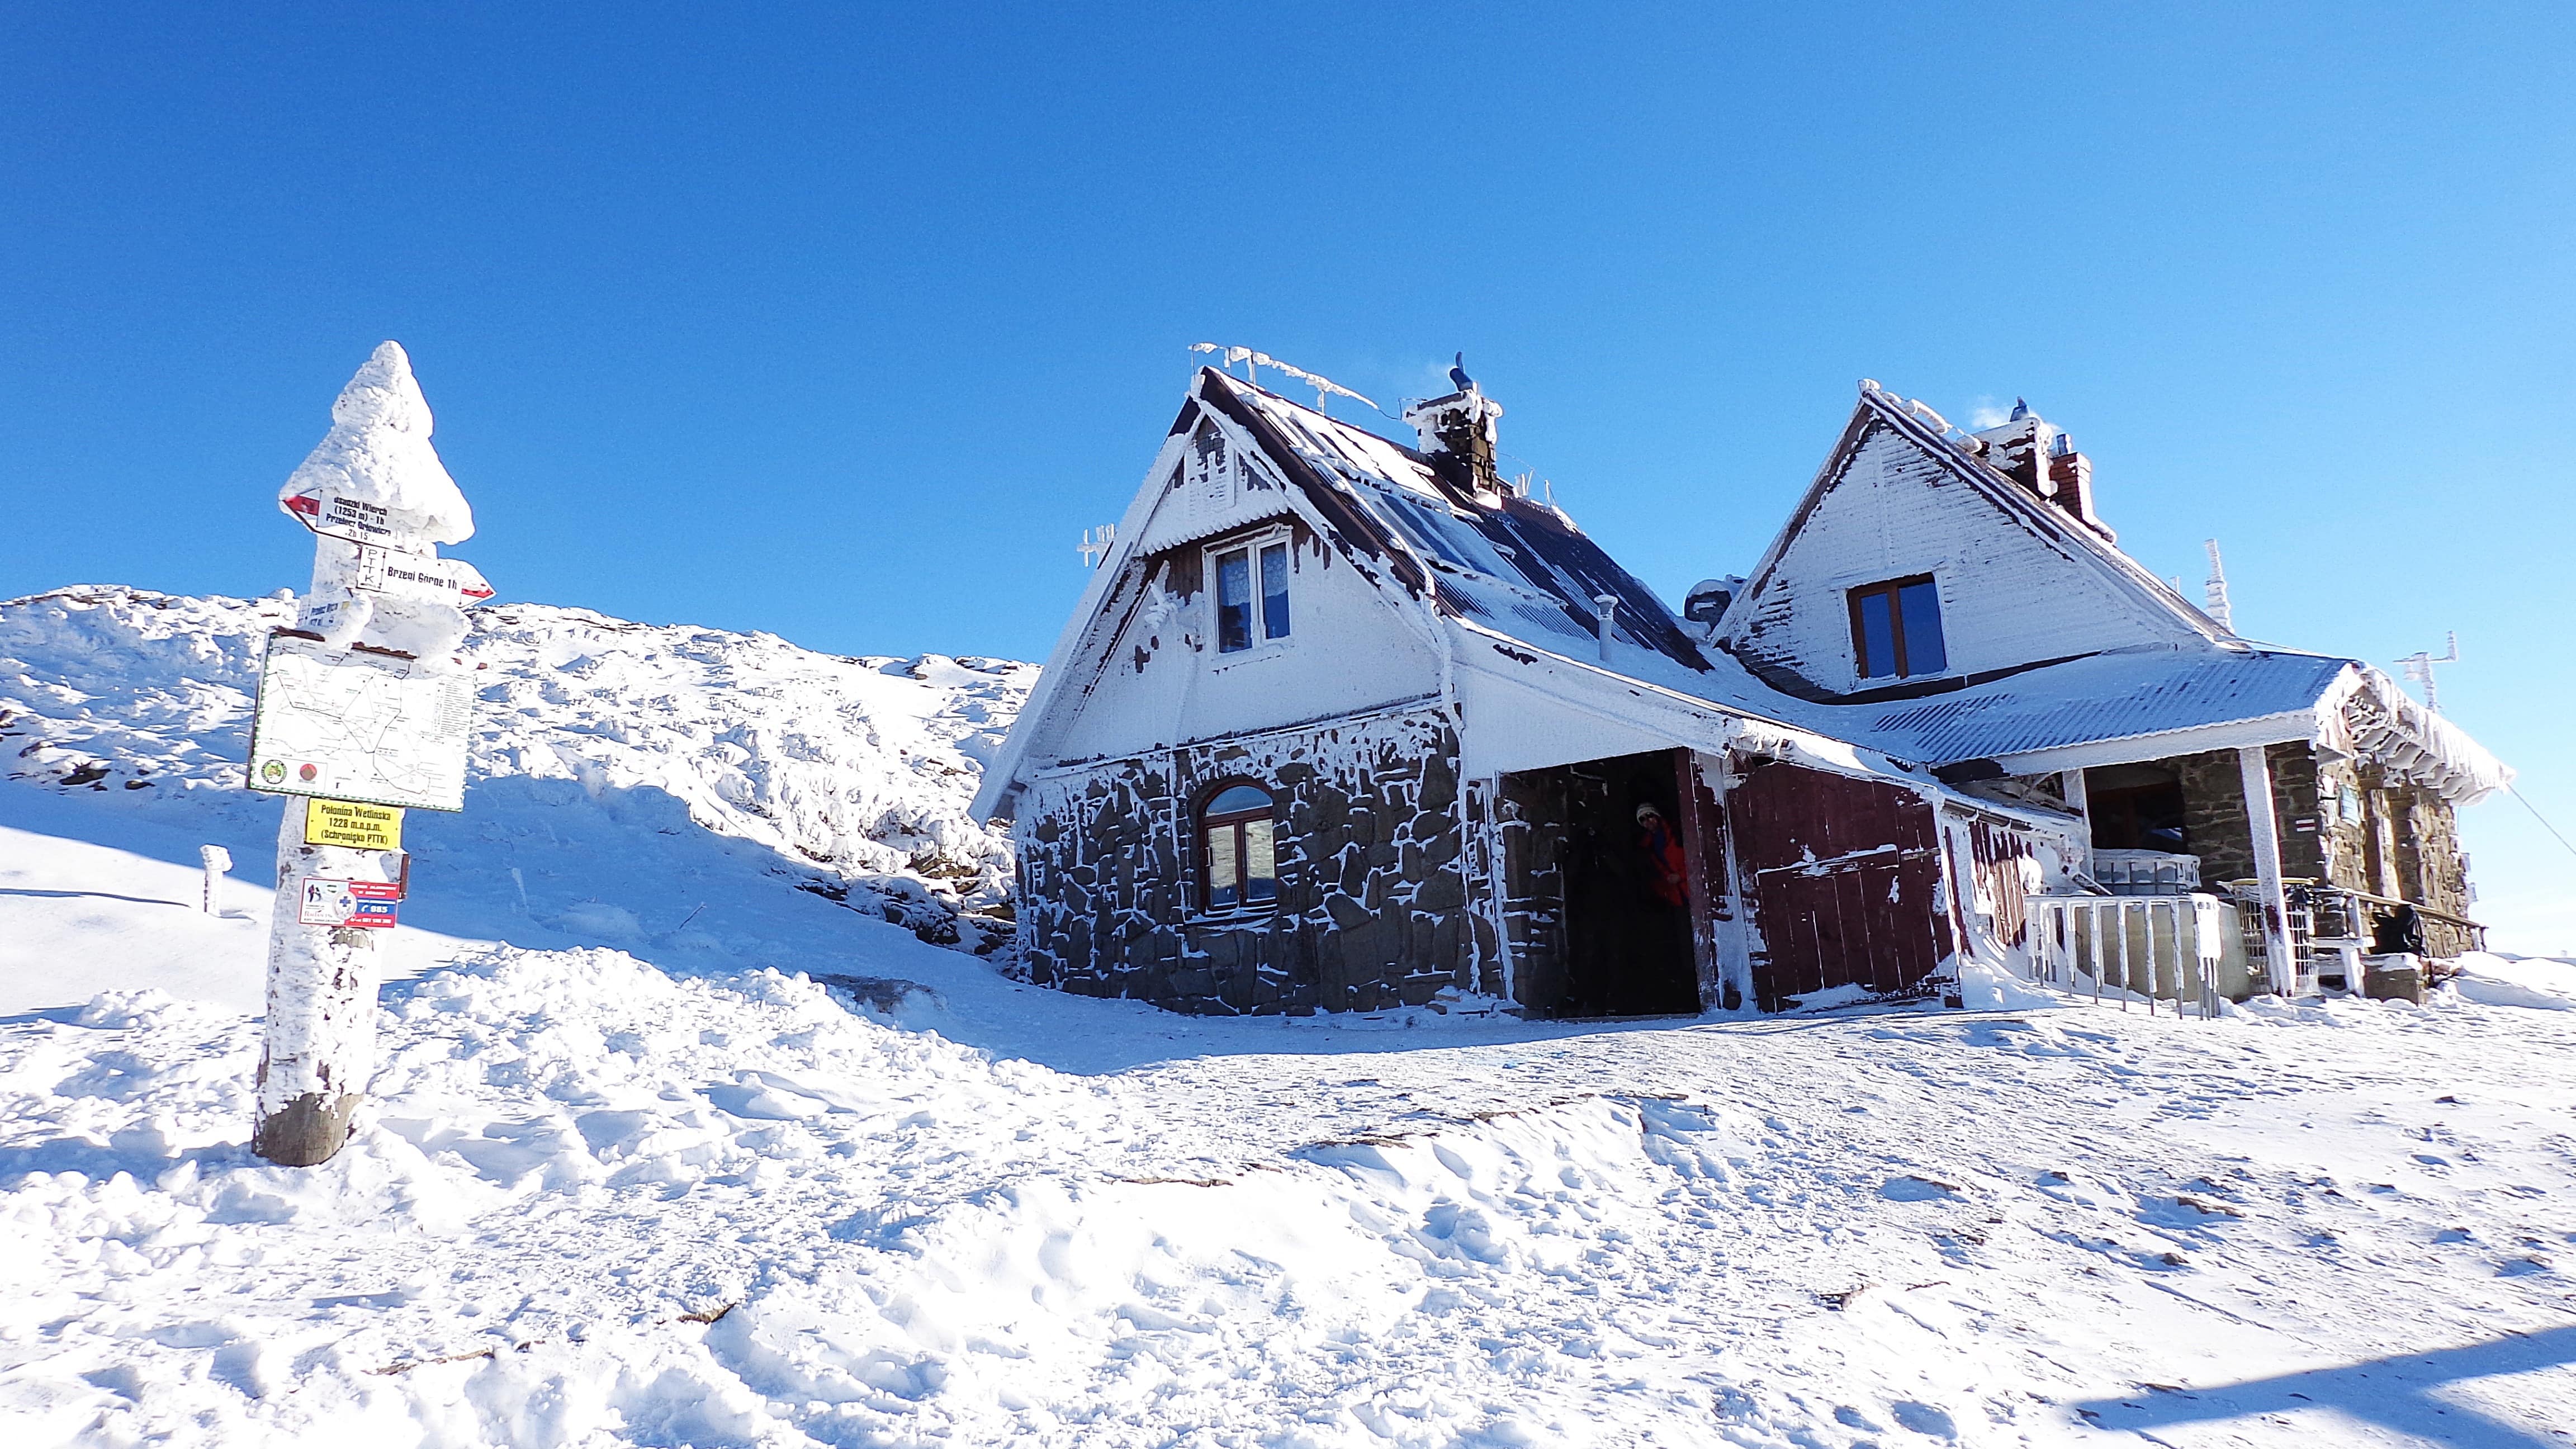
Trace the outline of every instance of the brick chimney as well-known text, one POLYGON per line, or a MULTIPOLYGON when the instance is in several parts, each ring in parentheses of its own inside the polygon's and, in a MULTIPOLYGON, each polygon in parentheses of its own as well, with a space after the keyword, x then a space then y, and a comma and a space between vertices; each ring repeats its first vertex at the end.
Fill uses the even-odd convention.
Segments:
POLYGON ((1505 410, 1472 383, 1449 395, 1409 404, 1402 419, 1417 429, 1421 448, 1450 480, 1483 496, 1497 499, 1506 492, 1496 464, 1497 422, 1505 410))
POLYGON ((2006 424, 1972 434, 1989 466, 2109 541, 2116 541, 2116 534, 2095 512, 2090 459, 2074 449, 2071 436, 2049 424, 2019 400, 2006 424))

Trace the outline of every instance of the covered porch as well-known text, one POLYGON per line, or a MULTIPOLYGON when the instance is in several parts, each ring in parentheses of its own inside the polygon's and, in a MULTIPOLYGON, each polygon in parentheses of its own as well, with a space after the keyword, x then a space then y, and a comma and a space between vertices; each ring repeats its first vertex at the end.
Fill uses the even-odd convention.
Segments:
MULTIPOLYGON (((2085 875, 2111 898, 2187 900, 2205 938, 2188 950, 2141 939, 2152 970, 2168 966, 2182 979, 2204 964, 2218 994, 2421 993, 2423 957, 2438 961, 2482 946, 2483 928, 2466 913, 2465 869, 2453 833, 2453 810, 2508 779, 2491 757, 2374 672, 2355 668, 2313 707, 2267 717, 2037 751, 1996 761, 2021 788, 2052 794, 2085 820, 2085 875)), ((2060 922, 2058 938, 2032 941, 2034 969, 2124 972, 2122 952, 2068 943, 2078 908, 2041 902, 2032 907, 2060 922)), ((2134 932, 2104 942, 2126 948, 2134 932)))

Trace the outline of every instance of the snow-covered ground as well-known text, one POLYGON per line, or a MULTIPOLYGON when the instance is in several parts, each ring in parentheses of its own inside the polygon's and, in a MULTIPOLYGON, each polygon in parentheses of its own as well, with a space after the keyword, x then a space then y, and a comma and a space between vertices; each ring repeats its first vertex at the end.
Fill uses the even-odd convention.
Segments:
POLYGON ((236 788, 253 637, 279 607, 98 589, 0 606, 0 744, 21 780, 0 785, 0 1157, 0 1443, 1446 1445, 1573 1444, 2558 1444, 2576 1438, 2576 1010, 2576 967, 2486 960, 2429 1008, 2367 1003, 2257 1009, 2211 1024, 2086 1006, 1556 1027, 1413 1012, 1361 1019, 1197 1021, 1019 986, 970 952, 1008 856, 962 813, 981 753, 1007 724, 1031 672, 991 661, 836 661, 769 640, 523 606, 487 615, 468 649, 491 667, 466 814, 413 817, 416 881, 383 1000, 374 1098, 348 1151, 323 1169, 272 1169, 246 1153, 273 803, 236 788), (213 840, 244 863, 212 917, 197 910, 196 845, 213 840))

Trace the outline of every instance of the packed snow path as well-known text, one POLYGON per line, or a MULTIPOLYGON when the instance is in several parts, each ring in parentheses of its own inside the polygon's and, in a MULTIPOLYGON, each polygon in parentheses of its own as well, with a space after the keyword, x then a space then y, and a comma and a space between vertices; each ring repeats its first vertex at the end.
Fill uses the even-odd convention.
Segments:
POLYGON ((468 814, 422 824, 423 891, 394 940, 373 1098, 350 1150, 321 1170, 273 1169, 247 1155, 268 802, 233 785, 247 645, 266 606, 95 590, 0 606, 0 701, 20 782, 0 785, 0 1163, 0 1444, 1565 1444, 2567 1444, 2576 1421, 2576 1027, 2563 972, 2537 963, 2426 1007, 2349 1003, 2194 1023, 2091 1007, 1570 1027, 1408 1014, 1352 1020, 1197 1021, 1027 988, 828 889, 969 904, 999 847, 953 811, 1027 674, 991 661, 833 661, 769 640, 521 609, 478 634, 497 675, 486 713, 468 814), (210 916, 196 911, 195 845, 213 839, 246 861, 210 916))

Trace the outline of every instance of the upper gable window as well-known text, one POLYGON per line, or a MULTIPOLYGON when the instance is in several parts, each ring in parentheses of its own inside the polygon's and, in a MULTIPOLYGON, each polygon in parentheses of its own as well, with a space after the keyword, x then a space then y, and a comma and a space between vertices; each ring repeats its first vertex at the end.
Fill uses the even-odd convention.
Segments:
POLYGON ((1918 576, 1857 587, 1848 592, 1857 675, 1863 679, 1939 674, 1948 668, 1938 592, 1931 576, 1918 576))
POLYGON ((1291 634, 1289 584, 1291 569, 1289 538, 1283 534, 1274 534, 1241 546, 1212 549, 1209 560, 1215 576, 1218 650, 1221 654, 1248 651, 1258 644, 1286 640, 1291 634))

